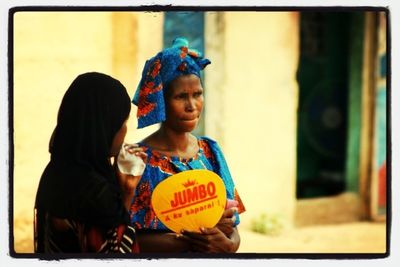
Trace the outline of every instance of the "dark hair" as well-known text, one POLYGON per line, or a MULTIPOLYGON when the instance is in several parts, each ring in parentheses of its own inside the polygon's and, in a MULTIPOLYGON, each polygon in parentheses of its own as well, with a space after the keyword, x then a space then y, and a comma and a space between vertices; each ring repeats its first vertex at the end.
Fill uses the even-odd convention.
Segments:
POLYGON ((57 125, 55 131, 51 149, 52 157, 60 159, 90 166, 103 165, 104 161, 108 158, 111 145, 114 137, 129 115, 131 107, 130 98, 124 86, 117 80, 105 74, 94 72, 90 72, 78 76, 71 84, 64 96, 58 114, 57 125))

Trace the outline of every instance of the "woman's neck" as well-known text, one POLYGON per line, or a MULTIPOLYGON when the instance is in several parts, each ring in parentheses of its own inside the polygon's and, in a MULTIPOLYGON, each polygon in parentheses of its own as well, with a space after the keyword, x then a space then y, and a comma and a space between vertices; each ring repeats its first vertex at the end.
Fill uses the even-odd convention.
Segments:
POLYGON ((192 140, 192 136, 190 132, 177 132, 169 128, 162 126, 161 127, 158 132, 158 139, 160 140, 167 150, 179 152, 180 151, 186 151, 188 147, 189 147, 192 140))
POLYGON ((184 158, 188 158, 193 156, 197 153, 198 149, 197 140, 190 132, 177 132, 173 130, 162 125, 158 131, 156 132, 147 140, 149 145, 154 149, 168 155, 174 155, 179 156, 184 158))

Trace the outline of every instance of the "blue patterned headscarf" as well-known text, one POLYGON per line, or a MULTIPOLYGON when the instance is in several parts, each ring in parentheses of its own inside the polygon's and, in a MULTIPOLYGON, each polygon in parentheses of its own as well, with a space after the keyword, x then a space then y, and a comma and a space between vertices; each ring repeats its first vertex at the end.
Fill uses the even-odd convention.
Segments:
POLYGON ((200 71, 204 69, 207 65, 211 63, 210 60, 203 58, 200 52, 188 48, 189 44, 186 38, 182 37, 178 37, 173 42, 172 47, 165 49, 150 59, 146 61, 140 82, 133 98, 132 102, 138 106, 137 114, 138 122, 138 128, 142 128, 154 124, 165 121, 166 117, 165 112, 165 106, 163 90, 176 78, 182 75, 194 74, 200 78, 200 71))

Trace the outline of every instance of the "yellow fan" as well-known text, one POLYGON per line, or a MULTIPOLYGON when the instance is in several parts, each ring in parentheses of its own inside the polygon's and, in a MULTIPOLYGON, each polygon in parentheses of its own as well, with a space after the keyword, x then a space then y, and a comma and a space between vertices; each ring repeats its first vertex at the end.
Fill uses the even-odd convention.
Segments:
POLYGON ((157 185, 152 194, 151 200, 153 209, 157 216, 165 226, 177 233, 184 229, 189 231, 200 232, 200 227, 204 227, 208 228, 213 227, 218 223, 224 211, 226 203, 226 190, 223 181, 216 173, 206 170, 189 170, 171 176, 157 185))

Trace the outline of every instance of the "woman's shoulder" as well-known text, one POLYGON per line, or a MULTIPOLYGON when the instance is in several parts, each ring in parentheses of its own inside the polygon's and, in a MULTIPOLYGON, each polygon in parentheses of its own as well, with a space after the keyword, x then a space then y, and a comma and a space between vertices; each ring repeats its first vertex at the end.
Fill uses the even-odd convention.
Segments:
POLYGON ((223 157, 224 159, 223 153, 220 147, 217 142, 213 139, 206 136, 199 136, 198 139, 199 146, 206 155, 208 157, 210 157, 217 161, 220 161, 223 157))
POLYGON ((198 136, 197 138, 199 143, 202 148, 205 146, 209 147, 212 150, 217 150, 219 151, 220 149, 218 144, 217 141, 209 137, 205 136, 198 136))
POLYGON ((138 145, 142 147, 149 148, 151 148, 153 146, 154 140, 154 133, 150 135, 141 140, 142 141, 137 142, 138 145))
POLYGON ((143 150, 148 156, 153 155, 154 150, 153 152, 155 145, 154 136, 153 134, 148 136, 142 140, 136 143, 137 145, 143 149, 143 150))
POLYGON ((212 145, 217 145, 217 141, 209 137, 205 136, 196 136, 196 137, 200 142, 204 142, 212 145))

